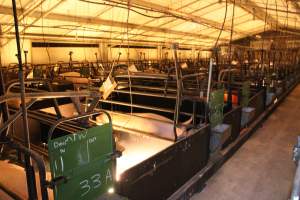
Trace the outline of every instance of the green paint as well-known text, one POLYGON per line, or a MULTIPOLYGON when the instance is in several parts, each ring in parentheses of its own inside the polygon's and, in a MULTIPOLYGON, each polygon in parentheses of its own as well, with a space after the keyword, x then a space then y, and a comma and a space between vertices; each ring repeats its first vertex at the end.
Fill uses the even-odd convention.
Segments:
POLYGON ((111 158, 113 150, 112 124, 105 124, 103 125, 94 127, 74 134, 61 137, 55 139, 49 140, 48 144, 49 156, 52 179, 62 176, 67 177, 67 182, 56 185, 54 189, 54 196, 56 200, 65 200, 69 199, 76 200, 84 199, 86 200, 95 199, 107 192, 109 188, 113 187, 114 174, 113 165, 113 159, 111 158))
POLYGON ((241 102, 241 106, 246 107, 249 105, 250 93, 250 81, 245 81, 244 83, 243 81, 242 88, 241 102))
POLYGON ((210 95, 209 108, 210 112, 209 117, 210 123, 212 128, 219 124, 221 124, 223 121, 223 116, 224 98, 224 89, 220 89, 213 91, 210 95))

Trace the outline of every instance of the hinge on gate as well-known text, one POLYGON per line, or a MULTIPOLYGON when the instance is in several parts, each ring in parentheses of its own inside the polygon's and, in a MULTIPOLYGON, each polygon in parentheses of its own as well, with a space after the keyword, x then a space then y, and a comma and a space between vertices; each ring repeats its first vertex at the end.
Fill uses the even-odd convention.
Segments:
POLYGON ((111 153, 107 154, 106 155, 106 160, 105 158, 104 163, 111 162, 109 161, 115 160, 120 157, 122 156, 122 152, 121 151, 117 151, 117 150, 111 153))
POLYGON ((47 186, 52 189, 54 189, 55 186, 63 183, 67 183, 68 179, 66 176, 59 176, 53 179, 49 182, 48 180, 47 185, 47 186))
POLYGON ((118 158, 122 156, 122 152, 117 150, 115 152, 111 154, 111 158, 114 159, 118 158))

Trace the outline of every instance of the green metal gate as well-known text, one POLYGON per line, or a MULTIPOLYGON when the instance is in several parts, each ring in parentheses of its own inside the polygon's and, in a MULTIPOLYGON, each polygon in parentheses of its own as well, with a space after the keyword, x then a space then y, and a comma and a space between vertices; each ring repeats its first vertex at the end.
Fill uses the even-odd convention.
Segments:
MULTIPOLYGON (((50 131, 48 145, 50 165, 52 180, 55 182, 54 187, 54 198, 57 200, 67 200, 84 199, 86 200, 99 198, 103 194, 107 193, 109 190, 113 190, 114 184, 115 165, 114 152, 114 143, 112 133, 112 124, 108 113, 109 123, 97 126, 72 134, 52 139, 52 134, 55 128, 62 122, 74 120, 74 118, 70 118, 59 121, 50 131)), ((99 113, 88 114, 90 115, 99 114, 99 113)), ((83 115, 87 117, 88 115, 83 115)))

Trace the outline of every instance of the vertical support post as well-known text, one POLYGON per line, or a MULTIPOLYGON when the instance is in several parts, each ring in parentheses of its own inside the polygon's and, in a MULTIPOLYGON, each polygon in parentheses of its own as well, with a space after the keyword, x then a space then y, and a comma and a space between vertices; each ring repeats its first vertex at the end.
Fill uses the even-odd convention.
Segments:
POLYGON ((212 78, 215 80, 218 80, 218 75, 220 71, 219 61, 219 57, 220 49, 221 48, 218 47, 214 48, 212 53, 212 57, 215 57, 215 68, 214 72, 216 73, 214 73, 212 78))
MULTIPOLYGON (((61 119, 63 117, 61 112, 60 111, 58 102, 56 98, 53 99, 54 107, 57 117, 57 119, 61 119)), ((54 91, 52 85, 52 84, 50 81, 48 84, 48 88, 50 92, 53 92, 54 91)))
MULTIPOLYGON (((8 107, 6 102, 4 102, 0 104, 0 121, 2 117, 2 119, 4 124, 9 118, 9 112, 8 107)), ((0 61, 0 96, 5 94, 5 87, 3 75, 4 74, 2 68, 1 69, 2 65, 0 61)), ((9 129, 8 127, 7 129, 2 132, 2 134, 0 131, 0 138, 8 135, 9 129)), ((0 148, 0 155, 3 151, 3 145, 1 145, 0 148)), ((1 124, 1 120, 0 122, 1 124)))
POLYGON ((101 58, 103 62, 108 62, 109 58, 108 57, 109 48, 108 50, 108 43, 104 42, 102 42, 101 45, 101 58))
POLYGON ((211 86, 212 74, 213 62, 213 58, 210 58, 209 69, 209 76, 208 81, 207 96, 207 100, 206 98, 207 104, 209 102, 210 90, 211 86))
POLYGON ((213 62, 213 58, 211 56, 209 64, 209 73, 208 82, 207 95, 205 107, 205 122, 209 121, 208 120, 208 105, 210 97, 210 91, 211 87, 212 75, 213 62))
MULTIPOLYGON (((0 38, 0 96, 5 94, 5 90, 4 77, 3 78, 4 74, 2 68, 2 42, 0 38)), ((4 102, 0 104, 0 121, 2 116, 3 122, 3 123, 8 120, 9 116, 8 107, 6 102, 4 102)), ((2 33, 2 28, 0 24, 0 36, 2 33)), ((6 136, 8 130, 5 130, 6 136)), ((2 151, 2 147, 0 150, 0 154, 2 151)), ((1 124, 1 120, 0 122, 1 124)), ((0 136, 1 138, 1 134, 0 136)))
POLYGON ((2 67, 2 57, 3 43, 3 39, 2 38, 3 34, 2 30, 3 28, 1 24, 0 25, 0 67, 2 67))
POLYGON ((176 126, 178 124, 179 120, 180 107, 181 105, 182 81, 181 77, 180 68, 178 63, 177 52, 177 44, 172 44, 173 54, 174 55, 175 67, 177 88, 176 101, 174 117, 174 140, 177 141, 177 137, 176 126))
POLYGON ((73 66, 72 60, 72 56, 73 52, 71 50, 69 53, 69 65, 71 69, 73 66))
POLYGON ((158 62, 161 62, 162 58, 162 47, 160 44, 157 48, 157 58, 158 62))
POLYGON ((197 64, 197 67, 199 67, 200 63, 200 49, 197 54, 197 62, 196 60, 197 64))
POLYGON ((28 51, 24 50, 25 60, 25 71, 27 68, 28 61, 27 58, 28 51))
MULTIPOLYGON (((26 104, 25 97, 25 91, 24 76, 21 53, 20 40, 18 22, 16 3, 16 1, 12 0, 13 11, 14 21, 15 30, 16 42, 18 54, 17 53, 19 72, 19 76, 21 91, 21 104, 23 119, 23 126, 24 138, 25 146, 29 151, 30 149, 30 140, 29 133, 28 120, 26 104)), ((27 182, 27 187, 28 191, 29 199, 37 199, 36 187, 35 182, 35 177, 33 168, 31 165, 30 157, 27 155, 25 155, 25 167, 27 182)))
POLYGON ((192 47, 191 52, 191 56, 190 60, 191 58, 191 64, 192 62, 194 67, 196 63, 195 60, 196 62, 195 58, 196 48, 194 47, 192 47))
POLYGON ((193 126, 196 127, 197 112, 197 102, 195 101, 193 101, 193 114, 192 118, 193 126))

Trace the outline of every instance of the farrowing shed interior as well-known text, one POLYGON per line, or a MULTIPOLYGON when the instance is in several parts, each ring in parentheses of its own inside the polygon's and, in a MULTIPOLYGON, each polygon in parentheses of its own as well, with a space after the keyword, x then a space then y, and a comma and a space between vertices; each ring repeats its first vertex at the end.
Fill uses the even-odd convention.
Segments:
MULTIPOLYGON (((226 199, 262 199, 270 193, 275 194, 271 199, 279 199, 283 196, 299 197, 299 169, 295 170, 292 160, 284 161, 293 151, 292 147, 297 141, 297 133, 300 127, 296 117, 292 117, 291 106, 286 114, 282 108, 277 110, 280 120, 273 119, 273 111, 279 106, 284 109, 291 100, 299 98, 300 2, 292 0, 72 0, 0 0, 0 199, 152 199, 216 199, 222 195, 226 199), (266 189, 250 189, 244 196, 245 190, 241 185, 250 174, 249 188, 255 188, 255 181, 263 181, 262 185, 277 181, 279 185, 266 189), (218 182, 226 188, 237 188, 237 192, 219 190, 218 182), (255 165, 249 174, 238 170, 235 164, 241 169, 255 165), (268 170, 270 163, 280 163, 272 170, 268 170), (245 157, 234 154, 240 148, 245 157), (264 174, 266 179, 259 180, 259 174, 264 174), (282 169, 286 170, 288 175, 281 175, 282 169), (258 128, 263 124, 267 126, 262 130, 258 128), (285 125, 274 128, 280 122, 285 125), (281 158, 278 162, 270 158, 281 158), (257 136, 248 140, 253 133, 257 136), (260 160, 258 155, 262 155, 264 159, 260 160), (214 174, 219 169, 221 174, 214 174)), ((294 151, 294 160, 298 162, 298 148, 296 144, 294 151)), ((298 103, 291 103, 296 113, 298 103)))

